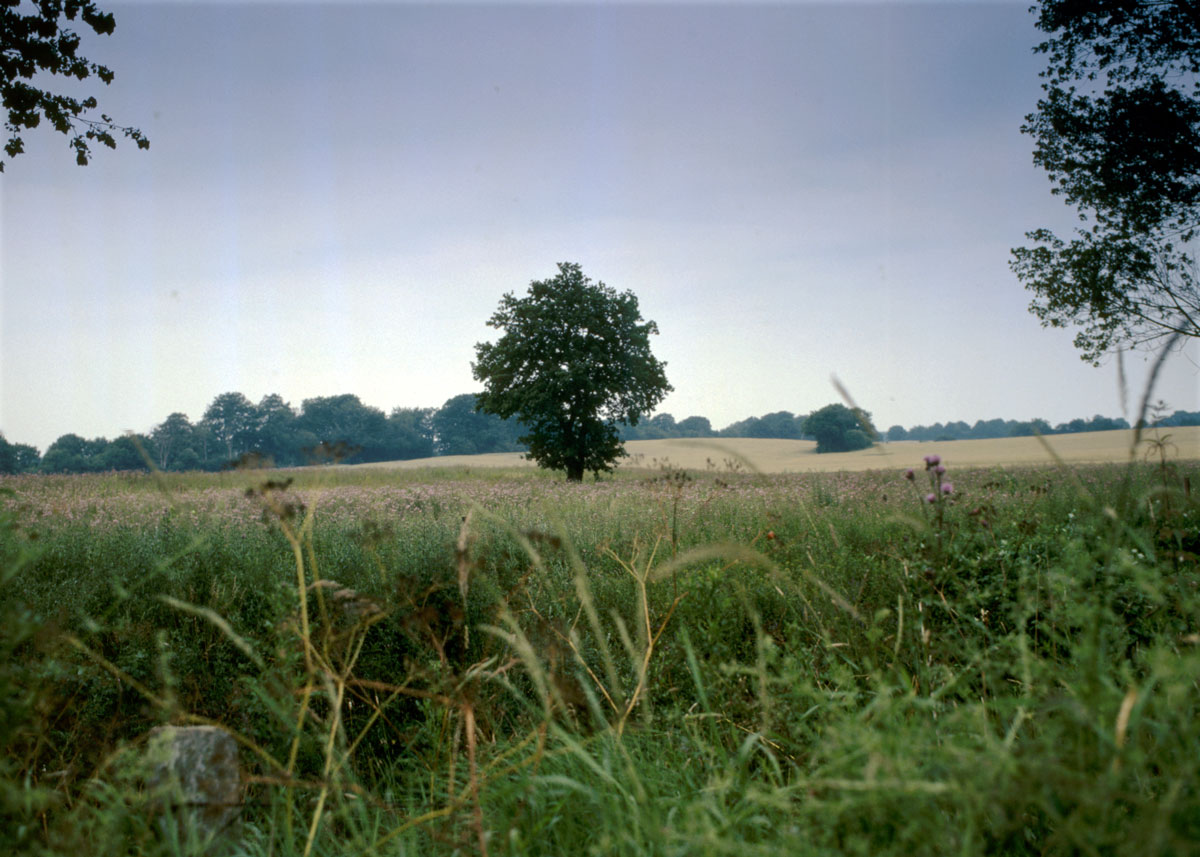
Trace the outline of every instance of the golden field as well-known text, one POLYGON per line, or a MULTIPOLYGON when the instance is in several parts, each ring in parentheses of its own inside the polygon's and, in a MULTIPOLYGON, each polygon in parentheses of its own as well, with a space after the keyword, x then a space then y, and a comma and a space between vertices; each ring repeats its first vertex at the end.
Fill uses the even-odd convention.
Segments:
MULTIPOLYGON (((1051 463, 1055 457, 1067 463, 1121 462, 1146 457, 1157 458, 1154 438, 1163 439, 1169 459, 1200 459, 1200 427, 1148 429, 1135 449, 1134 430, 1124 430, 1035 437, 929 442, 902 441, 877 444, 873 449, 850 453, 816 454, 814 441, 736 438, 676 439, 627 442, 628 457, 622 460, 620 469, 655 469, 666 463, 689 470, 728 469, 731 463, 741 464, 742 469, 769 473, 850 471, 906 468, 919 464, 925 455, 936 453, 949 465, 961 467, 1013 466, 1051 463)), ((455 467, 509 467, 534 466, 517 453, 466 456, 449 456, 357 466, 400 468, 455 467)))

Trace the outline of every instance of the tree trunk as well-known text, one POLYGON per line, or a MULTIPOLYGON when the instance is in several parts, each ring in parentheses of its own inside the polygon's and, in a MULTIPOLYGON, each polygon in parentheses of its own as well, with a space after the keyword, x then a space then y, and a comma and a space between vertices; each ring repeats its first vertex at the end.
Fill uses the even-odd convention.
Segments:
POLYGON ((567 478, 569 482, 582 482, 584 471, 582 462, 573 461, 567 464, 567 478))

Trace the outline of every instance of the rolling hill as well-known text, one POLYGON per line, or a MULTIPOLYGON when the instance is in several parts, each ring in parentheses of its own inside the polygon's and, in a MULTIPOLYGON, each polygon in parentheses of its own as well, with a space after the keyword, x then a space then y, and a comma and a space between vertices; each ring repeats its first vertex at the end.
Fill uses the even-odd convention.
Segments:
MULTIPOLYGON (((1135 431, 1125 430, 1034 437, 930 442, 901 441, 878 444, 872 449, 855 452, 817 455, 814 441, 737 438, 674 439, 627 442, 628 457, 619 465, 621 469, 656 469, 665 463, 691 470, 725 470, 732 466, 768 473, 850 471, 877 469, 902 469, 920 465, 924 456, 936 453, 949 465, 963 467, 1011 466, 1050 463, 1054 456, 1068 463, 1124 462, 1131 458, 1156 457, 1157 453, 1149 441, 1157 437, 1165 440, 1168 459, 1200 459, 1200 426, 1145 431, 1138 447, 1132 450, 1135 431)), ((447 467, 510 467, 535 466, 517 453, 465 456, 452 456, 358 465, 362 467, 408 468, 447 467)))

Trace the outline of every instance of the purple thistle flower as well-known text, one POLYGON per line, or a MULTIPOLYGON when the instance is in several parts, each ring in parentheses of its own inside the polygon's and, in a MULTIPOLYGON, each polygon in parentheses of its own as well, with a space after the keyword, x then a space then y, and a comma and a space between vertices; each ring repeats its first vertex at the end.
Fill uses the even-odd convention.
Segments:
POLYGON ((940 464, 940 456, 933 454, 924 457, 924 460, 927 470, 939 464, 940 464))
POLYGON ((945 474, 946 469, 943 465, 939 465, 934 468, 934 472, 939 476, 945 474))
POLYGON ((931 504, 935 502, 937 498, 935 494, 931 493, 926 495, 925 500, 926 502, 931 504))
POLYGON ((946 482, 947 483, 942 483, 941 488, 942 493, 948 495, 953 493, 953 487, 952 483, 946 482))
POLYGON ((915 478, 915 474, 913 468, 908 468, 905 472, 905 478, 910 481, 913 481, 915 478))

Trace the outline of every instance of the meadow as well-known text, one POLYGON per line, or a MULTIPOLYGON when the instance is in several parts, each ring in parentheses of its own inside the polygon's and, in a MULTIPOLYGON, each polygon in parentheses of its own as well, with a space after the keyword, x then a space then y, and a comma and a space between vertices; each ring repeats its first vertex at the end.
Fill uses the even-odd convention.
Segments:
POLYGON ((659 460, 581 486, 532 469, 355 467, 169 475, 24 476, 1 479, 0 848, 5 853, 180 854, 203 847, 160 834, 138 762, 148 731, 157 724, 219 723, 236 735, 246 775, 241 835, 231 852, 251 855, 1192 854, 1200 833, 1200 463, 1159 439, 1113 463, 970 466, 955 461, 964 444, 889 444, 898 457, 882 469, 767 474, 709 449, 703 467, 687 470, 659 460))

